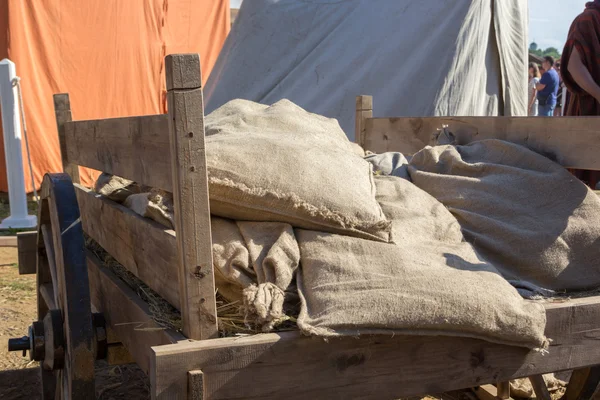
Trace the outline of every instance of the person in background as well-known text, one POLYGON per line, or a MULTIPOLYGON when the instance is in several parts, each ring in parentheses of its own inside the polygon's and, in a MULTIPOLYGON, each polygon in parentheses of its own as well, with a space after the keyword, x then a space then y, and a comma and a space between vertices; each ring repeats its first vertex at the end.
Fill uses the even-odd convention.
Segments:
POLYGON ((536 86, 540 79, 541 75, 539 71, 538 64, 531 62, 529 65, 529 73, 528 96, 528 116, 537 116, 538 112, 538 103, 536 95, 537 91, 536 86))
POLYGON ((597 0, 586 4, 586 8, 583 13, 576 17, 571 26, 562 55, 562 69, 563 81, 571 93, 569 106, 565 115, 581 116, 600 115, 600 88, 598 84, 600 80, 600 1, 597 0))
MULTIPOLYGON (((569 92, 569 99, 565 115, 570 116, 600 116, 600 110, 600 68, 600 0, 596 0, 587 3, 583 12, 577 16, 570 27, 566 43, 564 47, 561 60, 563 81, 569 92)), ((600 178, 600 173, 596 171, 580 170, 572 170, 573 174, 593 188, 596 188, 600 178)))
POLYGON ((542 65, 546 72, 542 76, 538 84, 536 85, 538 105, 538 116, 553 116, 556 103, 557 94, 559 86, 559 79, 558 74, 554 68, 555 61, 552 56, 545 56, 542 65))
POLYGON ((562 80, 560 65, 560 61, 556 61, 555 64, 555 70, 557 71, 559 78, 559 86, 557 94, 557 99, 556 106, 554 112, 554 116, 561 116, 563 104, 563 97, 562 99, 563 92, 562 88, 564 87, 564 84, 562 80))
POLYGON ((542 65, 538 65, 538 69, 539 69, 541 75, 542 75, 546 72, 542 65))

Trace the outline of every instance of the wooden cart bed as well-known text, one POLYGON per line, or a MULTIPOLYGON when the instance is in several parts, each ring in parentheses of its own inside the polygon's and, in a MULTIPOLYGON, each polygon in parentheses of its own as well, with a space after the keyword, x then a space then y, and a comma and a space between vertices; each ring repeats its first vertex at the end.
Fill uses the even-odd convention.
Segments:
MULTIPOLYGON (((68 95, 55 95, 55 102, 64 166, 74 181, 84 231, 125 267, 181 312, 184 334, 159 327, 153 319, 147 305, 88 250, 87 259, 92 305, 103 313, 109 327, 109 359, 123 357, 122 345, 150 378, 153 398, 166 399, 395 399, 407 396, 458 389, 562 370, 581 369, 579 376, 591 376, 594 370, 584 368, 600 364, 600 297, 588 297, 546 304, 547 320, 546 335, 553 340, 547 353, 456 337, 371 336, 323 340, 317 337, 305 337, 299 332, 286 332, 217 339, 216 314, 210 228, 196 233, 195 226, 209 226, 208 190, 206 172, 201 82, 198 55, 167 56, 169 114, 88 121, 71 121, 68 95), (78 184, 77 164, 127 178, 142 184, 174 192, 176 212, 189 218, 174 218, 177 233, 137 214, 123 206, 101 197, 78 184)), ((372 100, 365 95, 357 99, 357 140, 366 150, 415 152, 429 143, 431 133, 445 123, 464 142, 492 137, 523 143, 552 155, 565 166, 600 170, 599 139, 600 118, 519 118, 501 117, 469 118, 372 118, 372 100)), ((51 300, 52 285, 41 281, 40 296, 51 300)), ((32 272, 30 263, 22 266, 24 272, 32 272)))

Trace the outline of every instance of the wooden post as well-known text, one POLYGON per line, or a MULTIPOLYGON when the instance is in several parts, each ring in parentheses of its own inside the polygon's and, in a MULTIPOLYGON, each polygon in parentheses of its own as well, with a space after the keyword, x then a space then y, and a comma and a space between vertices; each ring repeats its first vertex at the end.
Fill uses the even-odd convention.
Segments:
POLYGON ((203 374, 201 370, 193 370, 188 372, 188 394, 187 398, 190 400, 202 400, 204 397, 203 393, 204 387, 203 374))
POLYGON ((65 136, 64 123, 72 121, 72 116, 70 106, 69 94, 64 93, 62 94, 56 94, 53 96, 56 121, 59 138, 60 148, 63 167, 63 171, 69 175, 73 183, 80 183, 79 169, 77 165, 69 163, 67 157, 67 153, 65 136))
POLYGON ((372 96, 364 95, 356 97, 355 131, 355 137, 354 141, 362 147, 364 148, 365 144, 366 134, 366 119, 373 117, 373 100, 372 96))
POLYGON ((179 259, 180 310, 182 315, 184 336, 197 340, 218 337, 214 278, 213 270, 207 171, 206 163, 203 118, 203 97, 201 85, 200 60, 198 54, 179 54, 166 57, 166 73, 174 203, 174 217, 179 259))
POLYGON ((553 400, 547 388, 543 375, 534 375, 529 377, 531 383, 537 400, 553 400))
POLYGON ((509 399, 510 397, 510 383, 509 381, 506 381, 502 382, 498 382, 496 386, 497 388, 497 397, 500 399, 509 399))

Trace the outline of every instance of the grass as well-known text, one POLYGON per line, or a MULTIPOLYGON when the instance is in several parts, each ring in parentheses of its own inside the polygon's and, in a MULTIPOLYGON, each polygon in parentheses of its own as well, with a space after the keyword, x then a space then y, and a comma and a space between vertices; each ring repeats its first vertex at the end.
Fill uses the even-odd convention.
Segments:
POLYGON ((8 288, 8 289, 16 291, 27 291, 27 292, 36 290, 35 289, 35 284, 34 282, 30 282, 24 281, 22 282, 18 281, 15 281, 11 282, 3 282, 1 283, 2 287, 8 288))

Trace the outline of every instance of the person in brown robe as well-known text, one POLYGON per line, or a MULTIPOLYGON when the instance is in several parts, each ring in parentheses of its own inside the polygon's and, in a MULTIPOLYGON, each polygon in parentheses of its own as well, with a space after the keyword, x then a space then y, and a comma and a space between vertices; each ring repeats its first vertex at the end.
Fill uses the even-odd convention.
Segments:
MULTIPOLYGON (((595 0, 587 3, 583 12, 575 18, 570 28, 567 40, 562 54, 561 65, 562 79, 569 92, 569 100, 564 115, 571 116, 600 116, 600 74, 600 0, 595 0)), ((573 170, 573 174, 593 188, 600 180, 600 171, 573 170)))

